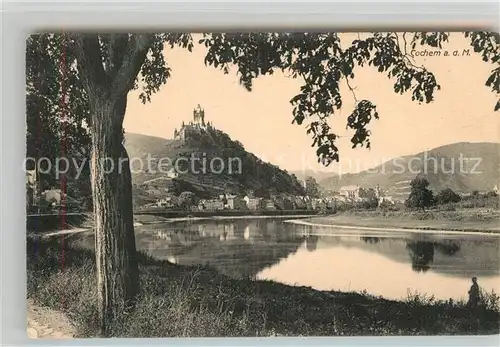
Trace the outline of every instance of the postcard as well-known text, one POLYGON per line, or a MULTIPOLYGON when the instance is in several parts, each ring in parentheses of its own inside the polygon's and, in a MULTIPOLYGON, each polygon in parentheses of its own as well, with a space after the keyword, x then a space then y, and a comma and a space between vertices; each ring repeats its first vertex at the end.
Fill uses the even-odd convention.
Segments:
POLYGON ((487 335, 500 333, 500 265, 499 184, 500 36, 490 32, 311 32, 153 33, 37 33, 26 40, 26 90, 27 150, 25 159, 27 231, 27 334, 32 338, 354 336, 429 335, 487 335))

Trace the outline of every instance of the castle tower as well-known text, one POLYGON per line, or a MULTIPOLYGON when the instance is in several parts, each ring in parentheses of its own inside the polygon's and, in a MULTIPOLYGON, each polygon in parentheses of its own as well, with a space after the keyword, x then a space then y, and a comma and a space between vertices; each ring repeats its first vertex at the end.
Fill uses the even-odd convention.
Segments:
POLYGON ((205 126, 204 111, 199 104, 198 104, 197 108, 193 110, 193 120, 195 125, 205 126))

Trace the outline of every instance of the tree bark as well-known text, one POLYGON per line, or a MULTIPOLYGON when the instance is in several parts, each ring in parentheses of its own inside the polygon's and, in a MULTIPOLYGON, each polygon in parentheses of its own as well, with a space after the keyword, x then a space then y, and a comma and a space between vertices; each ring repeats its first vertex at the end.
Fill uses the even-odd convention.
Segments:
POLYGON ((99 36, 95 34, 76 34, 71 37, 76 51, 78 70, 89 99, 91 114, 92 149, 91 176, 95 225, 95 246, 97 273, 99 322, 102 336, 112 336, 112 328, 115 322, 120 322, 129 306, 140 289, 133 222, 132 187, 129 160, 123 141, 123 123, 127 100, 127 94, 133 85, 155 36, 151 34, 123 35, 113 35, 101 38, 110 42, 109 49, 105 57, 106 69, 103 65, 103 58, 99 36))
POLYGON ((122 122, 126 106, 126 96, 112 102, 107 98, 96 98, 92 128, 92 179, 93 203, 95 219, 95 244, 97 275, 99 320, 102 335, 110 336, 113 324, 120 321, 139 290, 139 278, 133 221, 132 192, 131 176, 127 152, 123 145, 122 122))

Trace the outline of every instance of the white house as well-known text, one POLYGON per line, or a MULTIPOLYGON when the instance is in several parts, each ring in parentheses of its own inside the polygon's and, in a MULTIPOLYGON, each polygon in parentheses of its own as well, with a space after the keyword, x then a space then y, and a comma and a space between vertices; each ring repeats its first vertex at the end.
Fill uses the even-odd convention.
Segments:
POLYGON ((51 189, 44 191, 41 195, 42 199, 46 202, 52 205, 57 206, 55 205, 60 205, 62 200, 67 204, 73 204, 75 205, 80 203, 75 199, 62 192, 61 189, 51 189))
POLYGON ((36 171, 34 170, 26 170, 26 177, 27 183, 31 186, 35 185, 36 181, 36 171))
POLYGON ((359 185, 351 185, 347 186, 344 186, 340 188, 340 195, 341 195, 353 200, 359 200, 359 195, 360 189, 359 185))
POLYGON ((170 168, 167 172, 167 177, 172 178, 176 178, 178 177, 178 173, 176 172, 174 168, 170 168))

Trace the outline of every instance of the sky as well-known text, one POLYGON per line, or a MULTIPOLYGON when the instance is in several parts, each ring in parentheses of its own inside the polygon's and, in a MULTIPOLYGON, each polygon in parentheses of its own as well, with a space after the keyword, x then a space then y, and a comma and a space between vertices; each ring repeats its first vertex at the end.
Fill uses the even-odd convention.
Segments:
MULTIPOLYGON (((287 77, 280 73, 255 79, 252 92, 248 92, 240 85, 234 68, 227 76, 219 70, 204 65, 205 47, 196 44, 193 53, 181 48, 165 49, 165 57, 172 70, 170 79, 152 98, 151 103, 144 105, 139 101, 137 91, 129 94, 124 126, 126 132, 172 138, 174 129, 191 120, 193 110, 199 103, 205 110, 205 120, 243 144, 246 150, 289 171, 314 170, 318 172, 355 172, 375 166, 397 156, 413 154, 454 142, 498 142, 499 136, 498 113, 493 111, 498 96, 485 86, 485 82, 494 66, 483 62, 478 54, 474 53, 467 39, 460 33, 453 33, 443 49, 449 51, 470 49, 470 55, 414 57, 415 64, 424 66, 435 74, 442 90, 435 92, 435 102, 421 105, 412 101, 410 93, 402 95, 394 93, 392 81, 372 67, 358 68, 355 79, 349 83, 355 90, 358 100, 366 98, 376 104, 380 118, 371 124, 371 149, 362 148, 352 149, 350 143, 351 132, 346 129, 346 120, 355 105, 354 98, 345 84, 341 88, 344 105, 329 122, 336 133, 343 137, 339 140, 340 162, 326 167, 318 164, 310 135, 306 134, 305 125, 292 124, 292 105, 288 101, 299 92, 301 81, 287 77)), ((343 34, 342 38, 344 42, 354 39, 357 34, 343 34)))

